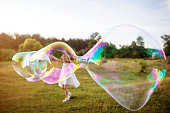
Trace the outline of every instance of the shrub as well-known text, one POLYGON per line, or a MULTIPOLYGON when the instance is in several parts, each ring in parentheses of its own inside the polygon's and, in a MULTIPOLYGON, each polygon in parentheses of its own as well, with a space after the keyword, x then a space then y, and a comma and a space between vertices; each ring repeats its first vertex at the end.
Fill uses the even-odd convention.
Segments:
POLYGON ((29 38, 28 38, 23 42, 25 43, 20 44, 19 47, 19 51, 36 51, 42 48, 43 47, 40 42, 35 39, 29 38))
POLYGON ((75 53, 79 56, 82 56, 86 54, 88 51, 87 47, 86 49, 83 49, 75 53))
POLYGON ((145 72, 147 67, 147 65, 146 61, 142 61, 139 63, 141 67, 140 72, 145 72))
POLYGON ((16 52, 15 50, 11 49, 0 49, 0 61, 11 61, 13 56, 16 52))

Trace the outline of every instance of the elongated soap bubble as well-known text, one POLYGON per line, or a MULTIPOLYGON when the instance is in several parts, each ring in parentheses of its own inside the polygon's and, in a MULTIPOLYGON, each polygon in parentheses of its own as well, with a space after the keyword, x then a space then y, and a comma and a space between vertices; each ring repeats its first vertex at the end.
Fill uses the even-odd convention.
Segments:
POLYGON ((163 50, 161 45, 150 35, 143 30, 139 28, 133 26, 127 25, 119 25, 109 30, 109 31, 93 48, 94 51, 90 51, 86 54, 90 56, 88 65, 86 63, 86 68, 93 79, 111 96, 120 104, 126 108, 130 110, 137 110, 142 108, 147 102, 152 94, 155 90, 160 84, 164 78, 166 73, 166 64, 165 62, 166 58, 163 50))
POLYGON ((69 78, 73 72, 74 72, 78 69, 79 65, 80 64, 74 64, 74 59, 77 58, 72 48, 66 44, 62 42, 55 42, 43 48, 38 51, 28 52, 21 52, 14 55, 12 59, 13 61, 13 66, 16 72, 27 80, 30 81, 37 81, 42 80, 47 83, 50 84, 54 84, 60 82, 58 81, 63 81, 69 78), (69 57, 69 58, 71 61, 64 69, 63 67, 63 72, 62 69, 63 64, 62 59, 59 58, 64 54, 69 57), (61 72, 61 70, 63 73, 64 71, 63 76, 60 76, 61 72), (57 59, 56 61, 54 58, 54 57, 57 59))

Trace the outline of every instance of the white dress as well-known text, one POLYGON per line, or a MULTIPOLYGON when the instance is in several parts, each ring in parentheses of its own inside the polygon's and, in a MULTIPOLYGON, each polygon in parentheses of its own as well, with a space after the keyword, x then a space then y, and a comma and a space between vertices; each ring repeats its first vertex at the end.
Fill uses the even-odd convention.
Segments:
MULTIPOLYGON (((79 87, 80 84, 76 77, 74 73, 72 73, 71 76, 69 74, 70 77, 67 79, 58 83, 59 86, 62 87, 62 85, 72 85, 76 87, 76 88, 79 87)), ((64 78, 66 72, 65 72, 67 67, 68 67, 70 63, 63 63, 62 69, 60 74, 60 78, 64 78)), ((72 70, 74 69, 73 67, 72 70)))

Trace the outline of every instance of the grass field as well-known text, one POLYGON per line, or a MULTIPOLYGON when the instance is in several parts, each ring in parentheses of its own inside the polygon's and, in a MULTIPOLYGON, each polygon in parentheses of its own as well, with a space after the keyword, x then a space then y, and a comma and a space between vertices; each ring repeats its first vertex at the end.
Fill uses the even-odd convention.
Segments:
MULTIPOLYGON (((14 71, 12 67, 11 62, 0 62, 0 113, 57 113, 95 113, 99 112, 104 113, 129 113, 133 112, 124 108, 120 105, 110 96, 98 85, 92 79, 85 69, 80 69, 76 71, 76 75, 81 84, 80 87, 76 88, 69 86, 69 90, 73 93, 72 94, 71 100, 65 103, 61 102, 64 98, 64 93, 62 89, 56 85, 48 85, 41 81, 35 82, 27 82, 24 78, 20 76, 14 71)), ((159 112, 166 113, 170 112, 170 77, 167 77, 170 73, 168 72, 164 80, 152 96, 147 104, 140 110, 135 112, 142 113, 157 113, 159 112)))

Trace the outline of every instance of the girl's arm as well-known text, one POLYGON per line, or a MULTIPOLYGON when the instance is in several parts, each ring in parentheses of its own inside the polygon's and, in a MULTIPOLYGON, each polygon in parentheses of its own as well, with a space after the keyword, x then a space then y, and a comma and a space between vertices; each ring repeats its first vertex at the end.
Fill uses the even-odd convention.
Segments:
POLYGON ((61 62, 64 63, 62 59, 64 58, 61 56, 60 59, 61 62))
POLYGON ((57 61, 62 62, 62 61, 53 56, 54 55, 49 54, 53 59, 57 61))

